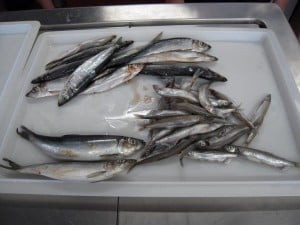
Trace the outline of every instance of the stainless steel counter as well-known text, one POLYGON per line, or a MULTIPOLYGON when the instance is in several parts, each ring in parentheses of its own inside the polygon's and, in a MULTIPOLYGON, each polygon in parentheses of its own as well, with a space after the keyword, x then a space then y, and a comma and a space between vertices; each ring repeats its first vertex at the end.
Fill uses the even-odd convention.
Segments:
MULTIPOLYGON (((297 41, 284 15, 276 5, 260 3, 242 4, 225 4, 219 3, 214 4, 154 5, 142 5, 120 6, 77 8, 70 9, 40 10, 21 12, 4 12, 0 14, 0 21, 10 21, 37 20, 41 22, 41 32, 49 30, 82 29, 110 26, 131 26, 171 24, 196 24, 200 26, 253 26, 273 29, 283 49, 296 82, 300 91, 300 49, 297 41)), ((120 198, 115 197, 107 198, 47 196, 32 196, 0 195, 0 222, 7 221, 3 224, 11 224, 8 217, 10 212, 16 212, 16 205, 24 214, 24 208, 27 215, 43 214, 45 209, 50 210, 48 215, 58 216, 57 212, 50 209, 66 209, 66 215, 76 215, 80 222, 80 215, 88 217, 92 215, 100 219, 99 223, 115 224, 116 210, 117 205, 121 211, 120 223, 125 224, 140 222, 139 216, 146 217, 142 214, 129 214, 133 211, 170 211, 175 212, 232 211, 239 212, 243 211, 268 210, 272 212, 280 210, 292 210, 292 219, 300 212, 300 198, 287 197, 279 198, 197 198, 190 199, 182 198, 171 199, 159 198, 120 198), (135 222, 126 218, 135 218, 134 215, 138 215, 135 222), (79 214, 86 211, 95 213, 87 214, 79 214)), ((98 221, 87 220, 82 220, 83 223, 97 224, 98 221)), ((64 224, 82 224, 67 220, 64 224)), ((23 217, 14 217, 13 221, 21 221, 23 217)), ((153 218, 156 214, 152 214, 149 218, 153 218)), ((274 220, 271 224, 279 224, 274 220)), ((271 218, 276 218, 271 212, 271 218)), ((167 215, 166 220, 170 222, 167 215)), ((197 224, 188 220, 183 220, 197 224)))

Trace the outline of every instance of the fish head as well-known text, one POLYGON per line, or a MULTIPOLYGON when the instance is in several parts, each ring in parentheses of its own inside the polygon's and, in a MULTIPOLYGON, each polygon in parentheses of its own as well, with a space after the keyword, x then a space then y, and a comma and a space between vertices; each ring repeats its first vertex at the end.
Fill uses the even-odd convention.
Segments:
POLYGON ((136 152, 140 150, 144 147, 145 144, 144 141, 137 139, 129 137, 123 137, 119 142, 119 146, 118 146, 121 153, 126 156, 131 155, 136 152))
POLYGON ((204 42, 197 40, 193 40, 193 47, 200 51, 200 52, 204 52, 209 50, 209 49, 212 47, 204 42))
POLYGON ((217 81, 226 82, 227 80, 227 78, 214 71, 207 68, 207 73, 206 75, 211 79, 217 81))
POLYGON ((39 84, 41 85, 34 86, 26 95, 26 97, 37 98, 39 98, 42 92, 43 93, 44 91, 48 91, 46 90, 45 89, 45 88, 43 84, 39 84))

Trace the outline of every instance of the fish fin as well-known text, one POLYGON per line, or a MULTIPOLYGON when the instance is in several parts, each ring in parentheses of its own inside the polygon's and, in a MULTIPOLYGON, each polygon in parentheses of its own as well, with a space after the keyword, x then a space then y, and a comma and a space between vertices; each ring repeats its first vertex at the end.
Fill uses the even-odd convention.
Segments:
POLYGON ((153 38, 150 42, 150 44, 152 44, 160 40, 163 34, 163 32, 161 32, 153 38))
POLYGON ((99 171, 91 173, 86 176, 88 178, 92 178, 102 175, 106 173, 106 171, 99 171))
POLYGON ((3 158, 3 161, 5 161, 9 163, 9 166, 7 166, 0 164, 0 167, 11 170, 17 170, 21 168, 21 166, 14 162, 6 158, 3 158))
POLYGON ((24 126, 21 126, 20 130, 17 128, 16 130, 17 134, 24 138, 25 139, 30 140, 30 135, 34 135, 36 134, 24 126))

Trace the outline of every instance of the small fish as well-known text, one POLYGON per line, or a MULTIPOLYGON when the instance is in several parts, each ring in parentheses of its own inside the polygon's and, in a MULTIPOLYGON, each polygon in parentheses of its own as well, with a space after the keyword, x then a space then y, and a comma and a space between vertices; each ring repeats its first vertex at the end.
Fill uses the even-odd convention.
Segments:
POLYGON ((156 141, 157 144, 176 143, 177 141, 192 135, 208 133, 213 131, 223 126, 223 124, 211 123, 201 123, 203 124, 198 124, 187 127, 186 127, 179 129, 176 130, 169 135, 162 138, 156 141))
POLYGON ((199 100, 194 95, 187 91, 179 89, 171 88, 164 88, 160 87, 157 85, 153 85, 153 88, 158 95, 165 97, 173 97, 178 98, 189 101, 189 102, 194 103, 199 103, 199 100))
POLYGON ((247 138, 245 142, 246 145, 249 145, 256 135, 259 129, 263 122, 265 116, 268 110, 271 103, 271 96, 269 93, 268 95, 264 97, 264 98, 260 103, 257 108, 251 120, 254 126, 254 129, 252 129, 247 138))
POLYGON ((80 43, 74 48, 70 50, 63 56, 50 62, 46 65, 46 69, 48 70, 51 69, 57 65, 57 63, 68 57, 69 57, 79 52, 90 48, 102 46, 110 42, 117 37, 115 36, 117 35, 112 35, 110 36, 93 40, 88 40, 80 43))
POLYGON ((299 163, 288 160, 275 155, 268 152, 263 151, 251 148, 241 146, 237 146, 233 145, 234 146, 228 146, 235 148, 238 153, 243 157, 251 161, 260 163, 281 169, 284 169, 288 167, 299 167, 300 165, 299 163))
POLYGON ((203 117, 199 115, 185 115, 181 116, 175 116, 158 119, 145 125, 144 127, 147 128, 151 129, 164 128, 170 129, 174 128, 183 127, 189 126, 199 122, 207 120, 206 119, 206 117, 203 117))
POLYGON ((139 118, 148 119, 157 119, 167 117, 180 116, 184 115, 188 115, 188 113, 184 111, 178 110, 151 110, 146 114, 139 114, 139 112, 135 112, 135 115, 139 117, 139 118))
POLYGON ((197 40, 196 40, 189 38, 184 38, 178 37, 180 38, 173 38, 160 40, 156 42, 149 46, 138 54, 136 58, 140 58, 140 57, 163 52, 173 51, 177 51, 182 50, 182 51, 187 50, 198 52, 204 52, 210 49, 212 47, 211 46, 204 42, 197 40))
POLYGON ((129 137, 118 136, 104 135, 68 135, 57 137, 40 135, 33 132, 22 125, 21 129, 17 129, 17 134, 23 138, 29 141, 41 150, 46 154, 55 159, 64 160, 89 161, 94 161, 101 160, 109 158, 118 157, 126 157, 132 155, 137 152, 141 150, 144 146, 144 142, 141 140, 129 137))
POLYGON ((169 77, 169 76, 173 77, 174 76, 193 76, 196 71, 199 70, 198 76, 203 79, 214 81, 219 81, 223 82, 227 81, 227 78, 221 75, 216 72, 205 67, 200 66, 196 64, 181 64, 175 63, 177 64, 159 64, 155 65, 155 64, 151 65, 151 64, 145 66, 145 67, 141 72, 141 74, 145 75, 169 77))
POLYGON ((191 63, 208 62, 215 61, 219 60, 215 57, 204 53, 195 52, 191 51, 169 51, 167 52, 162 52, 154 54, 147 55, 133 60, 131 63, 142 63, 146 64, 155 63, 191 63))
POLYGON ((128 171, 135 165, 137 161, 133 159, 126 159, 114 160, 98 162, 62 162, 41 164, 35 165, 25 166, 21 166, 10 160, 5 158, 2 159, 7 162, 10 166, 1 165, 0 163, 0 167, 7 169, 16 171, 23 174, 34 174, 43 176, 58 180, 69 181, 77 181, 92 182, 96 182, 109 179, 118 175, 123 172, 128 171))

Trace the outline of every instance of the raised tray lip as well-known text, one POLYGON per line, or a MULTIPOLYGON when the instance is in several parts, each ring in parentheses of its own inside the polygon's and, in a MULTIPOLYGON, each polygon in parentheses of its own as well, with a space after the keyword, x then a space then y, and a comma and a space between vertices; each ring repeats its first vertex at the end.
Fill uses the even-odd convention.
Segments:
MULTIPOLYGON (((279 196, 300 196, 300 180, 270 181, 261 181, 257 183, 256 181, 207 181, 203 182, 199 181, 169 182, 153 181, 108 181, 102 182, 100 187, 96 184, 67 182, 52 180, 18 179, 4 178, 0 178, 0 193, 11 194, 55 195, 78 196, 110 196, 133 197, 256 197, 279 196), (231 190, 233 185, 239 188, 234 194, 231 190), (116 194, 120 188, 125 189, 122 195, 116 194), (112 182, 116 188, 111 189, 112 182), (105 189, 104 192, 99 191, 99 188, 105 189), (167 192, 162 192, 162 188, 168 190, 167 192), (27 185, 29 188, 22 188, 27 185), (145 191, 147 189, 150 191, 145 191)), ((295 109, 300 113, 300 96, 296 85, 287 63, 279 64, 281 70, 282 68, 286 74, 283 79, 289 87, 288 93, 294 97, 292 100, 295 104, 295 109)), ((275 48, 280 51, 277 57, 285 62, 281 48, 272 30, 266 29, 263 30, 255 28, 218 28, 218 30, 235 31, 249 31, 265 33, 267 37, 273 39, 273 43, 275 48)), ((29 72, 31 67, 30 62, 34 59, 34 55, 38 48, 35 48, 32 52, 27 64, 25 71, 29 72)), ((63 32, 65 31, 53 31, 47 32, 40 35, 36 44, 37 45, 44 39, 42 38, 50 33, 63 32)), ((216 28, 205 27, 200 29, 208 30, 212 30, 216 28)))
POLYGON ((27 31, 25 32, 24 33, 24 40, 20 49, 19 50, 12 68, 10 70, 9 74, 7 74, 8 78, 2 83, 0 83, 0 100, 2 95, 2 94, 5 90, 7 84, 12 74, 20 74, 22 73, 27 61, 35 41, 38 35, 38 34, 40 27, 40 22, 36 21, 19 21, 15 22, 0 22, 0 27, 5 28, 5 27, 9 28, 15 26, 23 26, 24 28, 28 27, 27 31), (19 66, 14 66, 17 65, 19 66))

